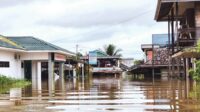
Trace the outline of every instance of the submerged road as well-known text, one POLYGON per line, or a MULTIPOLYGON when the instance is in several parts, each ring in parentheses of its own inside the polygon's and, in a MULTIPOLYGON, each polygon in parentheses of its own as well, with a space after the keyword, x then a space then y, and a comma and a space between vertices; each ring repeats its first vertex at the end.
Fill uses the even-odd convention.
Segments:
POLYGON ((31 87, 14 89, 16 92, 11 91, 0 95, 0 112, 24 112, 28 111, 35 112, 74 112, 129 112, 160 111, 165 112, 174 111, 195 112, 200 110, 200 103, 199 101, 200 97, 199 92, 200 94, 199 84, 191 81, 187 82, 182 80, 174 79, 157 79, 153 80, 151 79, 138 76, 137 78, 130 75, 123 74, 116 77, 112 76, 94 76, 83 80, 82 78, 67 79, 65 85, 60 85, 58 80, 56 87, 56 90, 52 96, 49 96, 49 92, 47 89, 47 82, 43 81, 42 87, 42 91, 32 90, 31 87), (19 96, 17 97, 10 97, 14 94, 19 96))

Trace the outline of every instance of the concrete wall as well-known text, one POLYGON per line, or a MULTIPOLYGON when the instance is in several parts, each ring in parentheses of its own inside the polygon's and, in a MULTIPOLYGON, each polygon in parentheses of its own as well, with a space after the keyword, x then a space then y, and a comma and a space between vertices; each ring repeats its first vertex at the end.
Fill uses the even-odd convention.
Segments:
POLYGON ((21 62, 23 62, 25 60, 47 60, 48 58, 48 53, 17 53, 19 56, 20 54, 20 59, 15 59, 15 55, 16 53, 13 51, 0 50, 0 61, 8 61, 10 63, 10 67, 0 67, 0 74, 5 75, 9 77, 11 77, 23 79, 24 77, 24 68, 21 67, 21 62))
POLYGON ((10 77, 19 78, 23 78, 22 71, 23 71, 21 67, 21 62, 20 60, 16 60, 14 56, 15 56, 15 52, 9 51, 0 50, 0 61, 8 61, 10 63, 10 67, 0 67, 0 74, 5 75, 10 77))
POLYGON ((48 53, 38 52, 32 52, 28 53, 21 53, 21 60, 48 60, 48 53))

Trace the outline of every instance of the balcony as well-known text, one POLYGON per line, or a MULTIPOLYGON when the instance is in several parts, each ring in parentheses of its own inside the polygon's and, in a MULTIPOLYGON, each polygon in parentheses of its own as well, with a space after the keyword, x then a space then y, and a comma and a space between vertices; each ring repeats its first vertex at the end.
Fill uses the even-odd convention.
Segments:
POLYGON ((181 47, 185 47, 192 46, 194 45, 196 40, 195 39, 195 35, 196 29, 194 28, 180 28, 182 29, 178 29, 178 37, 176 41, 176 44, 181 47))

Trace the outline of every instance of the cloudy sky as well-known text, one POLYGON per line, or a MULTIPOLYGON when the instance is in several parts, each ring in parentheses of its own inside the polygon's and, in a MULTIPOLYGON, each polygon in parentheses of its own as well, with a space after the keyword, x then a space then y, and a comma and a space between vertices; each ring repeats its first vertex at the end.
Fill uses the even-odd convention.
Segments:
POLYGON ((142 43, 143 44, 151 43, 151 35, 157 33, 167 33, 167 23, 155 23, 154 18, 156 8, 157 0, 0 0, 0 31, 1 35, 10 36, 33 36, 55 44, 64 48, 75 52, 76 48, 76 45, 79 45, 78 50, 84 54, 91 50, 102 48, 107 44, 115 44, 119 48, 123 49, 122 53, 124 57, 131 57, 139 59, 143 57, 143 55, 140 47, 142 43))

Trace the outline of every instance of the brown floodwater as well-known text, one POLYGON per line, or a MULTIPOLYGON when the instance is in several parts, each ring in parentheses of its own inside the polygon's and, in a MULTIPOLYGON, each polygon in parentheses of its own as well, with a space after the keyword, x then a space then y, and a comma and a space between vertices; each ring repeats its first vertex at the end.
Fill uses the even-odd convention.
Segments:
POLYGON ((96 75, 86 78, 72 78, 66 79, 64 83, 61 84, 59 80, 56 83, 56 87, 55 91, 48 91, 48 81, 42 81, 42 90, 40 91, 33 89, 34 85, 29 86, 25 88, 14 88, 10 89, 10 91, 0 94, 0 111, 3 112, 142 112, 146 111, 151 112, 169 112, 173 111, 178 112, 200 112, 200 83, 192 81, 181 79, 156 78, 153 80, 150 78, 145 78, 142 76, 127 75, 125 73, 118 75, 96 75))

